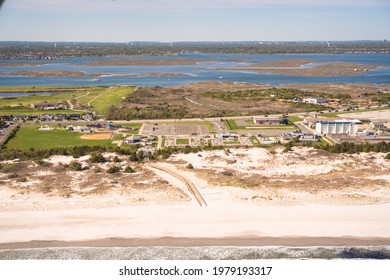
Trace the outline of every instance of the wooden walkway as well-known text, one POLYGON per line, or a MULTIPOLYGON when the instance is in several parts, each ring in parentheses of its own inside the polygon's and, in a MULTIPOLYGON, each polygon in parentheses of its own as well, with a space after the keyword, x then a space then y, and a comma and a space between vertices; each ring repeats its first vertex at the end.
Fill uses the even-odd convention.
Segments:
POLYGON ((207 206, 207 204, 198 190, 194 184, 188 179, 174 171, 170 169, 154 163, 151 163, 149 166, 151 167, 167 173, 177 178, 183 182, 184 182, 188 189, 193 195, 198 202, 200 206, 207 206))

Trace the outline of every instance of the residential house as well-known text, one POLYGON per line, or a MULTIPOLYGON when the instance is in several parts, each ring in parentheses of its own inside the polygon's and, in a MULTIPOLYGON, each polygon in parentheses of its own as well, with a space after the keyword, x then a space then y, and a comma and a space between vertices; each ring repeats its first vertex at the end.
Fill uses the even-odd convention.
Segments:
POLYGON ((373 128, 377 129, 381 129, 385 128, 385 126, 383 122, 379 121, 371 121, 370 126, 373 128))

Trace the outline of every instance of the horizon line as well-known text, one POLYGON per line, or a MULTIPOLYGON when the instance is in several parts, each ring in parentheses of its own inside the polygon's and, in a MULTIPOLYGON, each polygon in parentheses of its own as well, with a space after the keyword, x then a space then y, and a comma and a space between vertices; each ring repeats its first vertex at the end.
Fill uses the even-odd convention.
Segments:
POLYGON ((145 40, 123 41, 61 41, 39 40, 35 41, 29 40, 0 40, 0 43, 21 43, 25 42, 34 43, 106 43, 119 44, 142 43, 164 44, 187 43, 255 43, 259 44, 264 43, 299 43, 316 42, 320 43, 329 42, 389 42, 389 40, 385 38, 383 39, 364 39, 342 40, 325 40, 327 39, 321 40, 230 40, 232 41, 227 40, 223 40, 219 41, 219 40, 214 41, 210 40, 186 41, 149 41, 145 40))

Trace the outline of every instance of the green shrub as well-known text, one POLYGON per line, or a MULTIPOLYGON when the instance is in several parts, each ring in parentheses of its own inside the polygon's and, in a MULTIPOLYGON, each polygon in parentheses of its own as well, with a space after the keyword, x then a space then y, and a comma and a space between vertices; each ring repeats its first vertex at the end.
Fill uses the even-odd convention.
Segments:
POLYGON ((83 170, 82 165, 80 162, 76 161, 72 161, 71 163, 70 161, 69 168, 70 169, 73 171, 81 171, 83 170))
POLYGON ((194 169, 193 165, 190 163, 185 167, 188 169, 194 169))
POLYGON ((105 163, 107 161, 105 157, 100 153, 92 153, 90 156, 89 161, 93 163, 105 163))
POLYGON ((10 173, 7 177, 10 179, 11 179, 19 177, 19 175, 15 173, 11 174, 10 173))
POLYGON ((114 156, 113 161, 113 162, 118 163, 122 161, 117 157, 119 156, 114 156))
POLYGON ((27 178, 25 177, 21 177, 16 180, 18 182, 27 182, 27 178))
POLYGON ((128 166, 126 166, 126 168, 124 170, 125 173, 134 173, 135 171, 132 167, 128 166))
POLYGON ((103 172, 103 169, 99 167, 96 167, 94 170, 95 173, 99 173, 103 172))
POLYGON ((107 173, 113 174, 114 173, 120 172, 121 170, 121 168, 119 166, 113 165, 109 167, 107 171, 107 173))

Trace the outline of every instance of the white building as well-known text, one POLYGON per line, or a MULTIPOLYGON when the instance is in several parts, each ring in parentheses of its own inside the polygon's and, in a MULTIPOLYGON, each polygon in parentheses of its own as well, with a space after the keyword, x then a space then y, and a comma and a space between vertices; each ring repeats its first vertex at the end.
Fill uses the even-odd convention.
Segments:
POLYGON ((357 132, 357 124, 353 122, 347 121, 332 121, 327 122, 317 122, 316 125, 316 131, 320 134, 356 134, 357 132))
POLYGON ((323 98, 305 98, 304 97, 303 102, 317 104, 326 103, 328 102, 327 99, 323 98))

